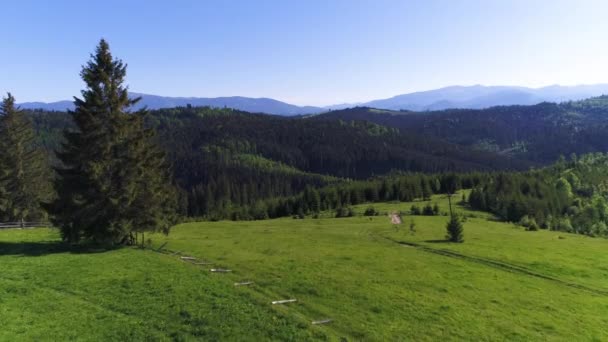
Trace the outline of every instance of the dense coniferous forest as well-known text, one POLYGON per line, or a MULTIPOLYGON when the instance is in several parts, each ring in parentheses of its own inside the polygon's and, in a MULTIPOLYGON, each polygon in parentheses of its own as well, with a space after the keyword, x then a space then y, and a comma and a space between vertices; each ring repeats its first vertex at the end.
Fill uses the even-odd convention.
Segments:
MULTIPOLYGON (((154 111, 146 118, 148 125, 157 131, 159 144, 164 147, 171 162, 176 184, 181 188, 181 213, 191 216, 202 217, 245 205, 252 205, 256 200, 296 195, 308 186, 317 187, 326 185, 341 179, 365 179, 394 171, 425 172, 524 169, 531 164, 491 152, 476 151, 434 138, 401 133, 396 129, 362 121, 331 121, 315 118, 291 118, 204 107, 182 107, 154 111)), ((71 125, 69 117, 59 112, 44 113, 39 111, 30 113, 40 134, 41 142, 52 151, 62 138, 58 134, 63 128, 71 125)))
POLYGON ((608 97, 604 96, 581 101, 557 104, 553 103, 545 103, 529 106, 502 106, 479 110, 458 109, 429 112, 388 111, 362 107, 330 112, 319 116, 328 120, 358 120, 372 122, 389 127, 397 128, 404 134, 413 133, 443 139, 449 142, 477 150, 490 151, 539 164, 547 164, 556 161, 560 155, 581 154, 608 150, 608 142, 605 138, 608 133, 608 97))

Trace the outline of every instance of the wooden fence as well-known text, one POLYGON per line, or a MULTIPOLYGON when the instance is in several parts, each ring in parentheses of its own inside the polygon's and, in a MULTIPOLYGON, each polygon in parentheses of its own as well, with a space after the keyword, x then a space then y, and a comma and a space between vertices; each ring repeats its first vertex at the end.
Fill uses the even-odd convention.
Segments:
POLYGON ((48 222, 0 222, 0 229, 16 229, 14 228, 23 229, 31 228, 46 227, 51 227, 51 224, 48 222))

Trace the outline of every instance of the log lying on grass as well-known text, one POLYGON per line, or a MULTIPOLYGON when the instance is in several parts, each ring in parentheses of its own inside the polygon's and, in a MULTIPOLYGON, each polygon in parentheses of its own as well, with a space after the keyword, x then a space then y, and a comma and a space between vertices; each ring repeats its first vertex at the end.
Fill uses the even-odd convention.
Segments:
POLYGON ((296 299, 284 299, 286 300, 282 300, 272 301, 272 303, 273 305, 280 304, 290 303, 295 302, 298 300, 296 299))
POLYGON ((181 260, 188 261, 196 260, 197 259, 193 257, 183 256, 179 258, 181 258, 181 260))
POLYGON ((312 324, 315 325, 327 324, 333 321, 330 319, 326 319, 322 320, 312 321, 312 324))
POLYGON ((212 265, 215 263, 211 262, 195 262, 192 264, 197 265, 212 265))
POLYGON ((229 269, 214 268, 209 270, 212 272, 216 272, 223 273, 231 272, 231 270, 229 269))
POLYGON ((234 283, 234 286, 246 286, 251 285, 255 282, 251 281, 247 281, 243 282, 238 282, 234 283))

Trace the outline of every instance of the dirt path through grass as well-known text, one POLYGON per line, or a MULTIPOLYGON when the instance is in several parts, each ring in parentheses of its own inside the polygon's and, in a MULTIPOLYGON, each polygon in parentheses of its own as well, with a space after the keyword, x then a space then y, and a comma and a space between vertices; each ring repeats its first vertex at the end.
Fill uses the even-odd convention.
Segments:
POLYGON ((608 291, 594 288, 587 286, 567 281, 557 278, 536 272, 527 268, 517 265, 507 263, 491 259, 471 256, 466 255, 443 249, 436 249, 416 243, 397 240, 386 236, 378 235, 385 239, 403 246, 412 247, 427 252, 472 262, 515 273, 517 273, 544 279, 570 287, 590 292, 599 295, 608 296, 608 291))

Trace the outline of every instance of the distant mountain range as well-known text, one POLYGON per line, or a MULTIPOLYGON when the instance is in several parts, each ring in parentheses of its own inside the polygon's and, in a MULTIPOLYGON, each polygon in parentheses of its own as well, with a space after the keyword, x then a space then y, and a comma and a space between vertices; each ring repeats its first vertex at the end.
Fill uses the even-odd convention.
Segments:
MULTIPOLYGON (((130 97, 142 97, 141 101, 137 104, 136 109, 146 106, 150 109, 170 108, 190 105, 194 106, 227 107, 254 113, 263 113, 290 116, 305 114, 319 113, 325 111, 323 108, 308 106, 298 106, 268 98, 252 98, 236 96, 230 97, 205 98, 193 97, 167 97, 154 95, 135 93, 131 93, 130 97)), ((61 111, 74 108, 72 101, 59 101, 50 103, 38 102, 29 102, 18 104, 22 109, 39 109, 61 111)))
MULTIPOLYGON (((168 108, 187 105, 198 106, 227 107, 249 112, 290 116, 306 114, 315 114, 333 110, 357 106, 361 106, 393 110, 427 111, 454 108, 479 109, 503 105, 532 105, 544 102, 557 102, 574 101, 602 95, 608 94, 608 84, 598 84, 594 85, 564 86, 557 85, 539 88, 531 88, 511 86, 453 86, 432 90, 399 95, 389 98, 354 104, 341 104, 323 107, 307 106, 298 106, 268 98, 252 98, 236 96, 232 97, 202 98, 196 97, 166 97, 146 94, 132 93, 132 96, 142 96, 139 107, 146 106, 150 109, 168 108)), ((40 109, 60 111, 73 108, 73 103, 68 100, 48 103, 40 102, 29 102, 20 104, 21 108, 28 109, 40 109)))
POLYGON ((470 109, 482 109, 495 106, 510 105, 532 105, 544 102, 559 102, 575 101, 598 96, 608 94, 608 84, 598 84, 596 85, 564 86, 555 85, 539 88, 531 88, 511 86, 484 86, 480 85, 468 86, 453 86, 432 90, 400 95, 385 99, 372 101, 362 104, 363 106, 382 109, 397 110, 427 111, 457 108, 470 109))

